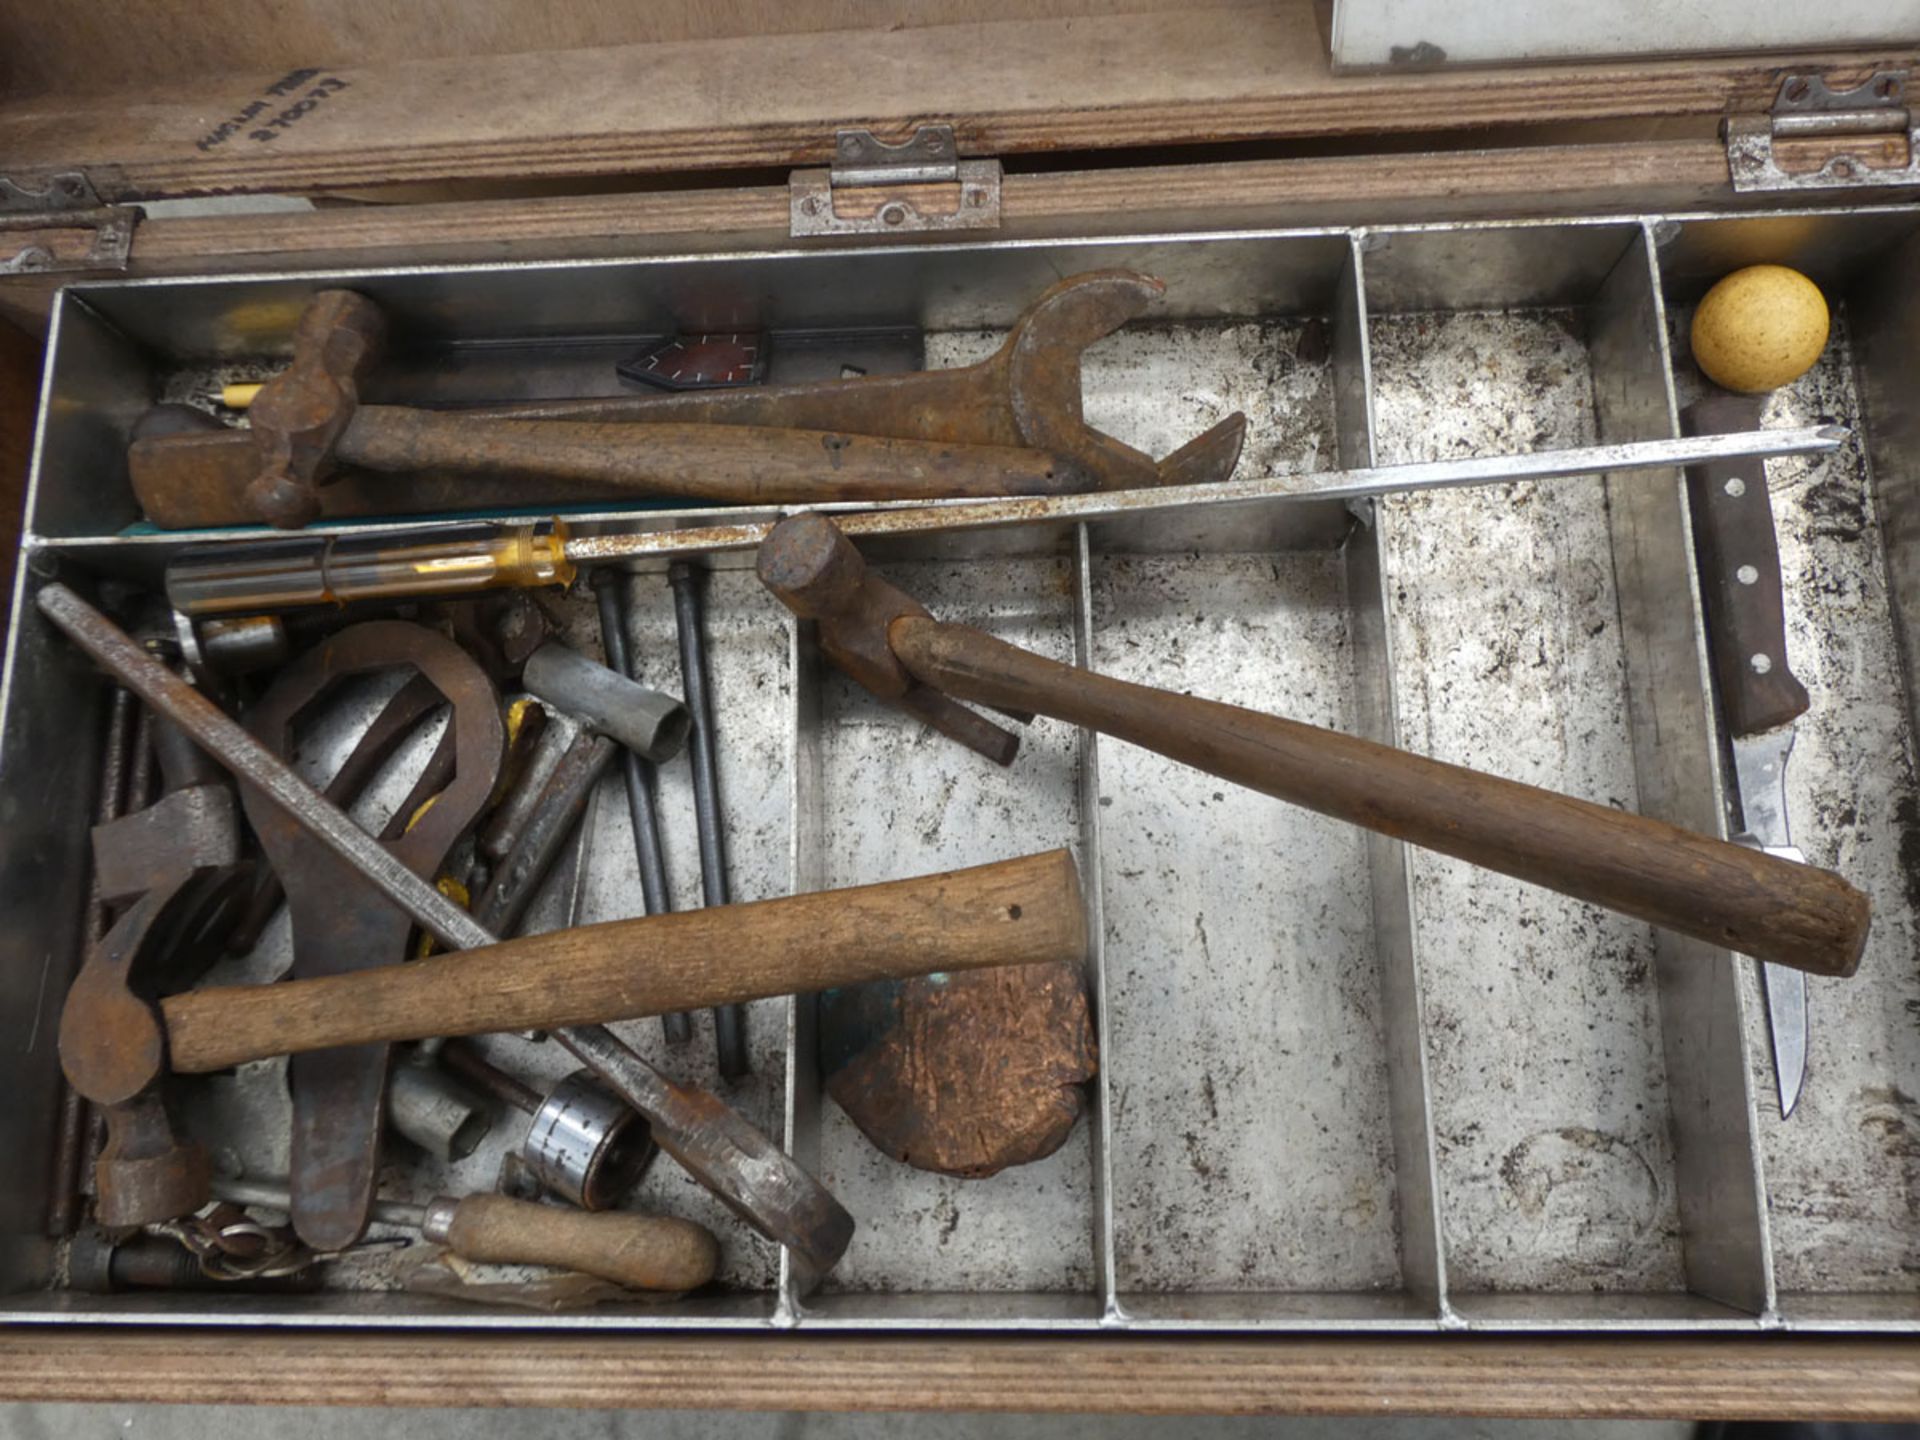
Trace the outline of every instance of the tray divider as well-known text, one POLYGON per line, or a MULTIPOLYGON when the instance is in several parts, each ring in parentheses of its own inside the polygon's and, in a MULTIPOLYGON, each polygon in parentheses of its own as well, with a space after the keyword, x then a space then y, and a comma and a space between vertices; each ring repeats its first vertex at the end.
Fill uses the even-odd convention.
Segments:
MULTIPOLYGON (((1404 843, 1369 833, 1367 848, 1380 983, 1394 1157, 1401 1268, 1405 1289, 1444 1324, 1454 1318, 1448 1297, 1416 926, 1404 843)), ((1358 521, 1344 548, 1355 676, 1355 714, 1360 733, 1383 744, 1399 743, 1393 657, 1377 503, 1369 500, 1353 506, 1358 521)), ((1337 290, 1331 328, 1337 454, 1342 468, 1368 467, 1375 463, 1374 411, 1365 281, 1366 232, 1355 231, 1337 290)))
MULTIPOLYGON (((1109 1077, 1110 1037, 1105 956, 1104 887, 1097 731, 1080 730, 1079 800, 1080 816, 1079 857, 1089 939, 1088 975, 1099 1056, 1091 1116, 1094 1269, 1102 1324, 1124 1324, 1128 1318, 1118 1295, 1112 1168, 1111 1086, 1109 1077)), ((1074 526, 1073 609, 1075 664, 1090 669, 1093 661, 1092 557, 1088 526, 1083 523, 1074 526)))
MULTIPOLYGON (((1655 958, 1685 1275, 1690 1292, 1763 1317, 1772 1315, 1775 1298, 1765 1194, 1746 1044, 1748 1007, 1734 959, 1726 950, 1657 930, 1655 958)), ((1640 810, 1713 836, 1726 834, 1722 765, 1712 704, 1706 641, 1683 479, 1675 470, 1605 476, 1616 581, 1627 662, 1630 728, 1640 810)), ((1590 347, 1597 430, 1602 442, 1674 438, 1680 433, 1666 314, 1659 281, 1660 226, 1647 223, 1596 292, 1590 311, 1590 347)))
MULTIPOLYGON (((825 887, 820 694, 821 666, 813 624, 788 616, 790 703, 787 749, 789 824, 789 894, 813 893, 825 887)), ((814 994, 788 997, 784 1126, 785 1149, 809 1172, 819 1172, 821 1092, 818 1076, 817 1009, 814 994)), ((789 1249, 782 1247, 774 1325, 785 1328, 798 1327, 806 1317, 805 1300, 819 1282, 789 1249)))

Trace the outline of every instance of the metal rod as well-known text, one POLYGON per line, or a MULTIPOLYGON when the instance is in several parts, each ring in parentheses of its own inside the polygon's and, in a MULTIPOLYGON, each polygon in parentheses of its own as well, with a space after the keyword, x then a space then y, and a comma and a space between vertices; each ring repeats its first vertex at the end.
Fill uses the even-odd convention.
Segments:
MULTIPOLYGON (((623 775, 645 914, 665 914, 671 907, 655 797, 656 768, 637 753, 623 748, 623 775)), ((638 680, 625 624, 630 607, 621 590, 621 575, 611 570, 596 571, 591 581, 598 607, 604 653, 609 667, 630 679, 638 680)), ((692 1037, 691 1017, 682 1011, 661 1016, 664 1035, 669 1044, 684 1044, 692 1037)))
MULTIPOLYGON (((669 567, 669 580, 673 595, 685 702, 691 721, 688 739, 704 905, 710 909, 730 904, 717 777, 714 712, 702 625, 700 579, 691 563, 678 560, 669 567)), ((736 1079, 749 1073, 745 1007, 734 1003, 713 1009, 718 1069, 723 1078, 736 1079)))
MULTIPOLYGON (((88 1129, 88 1104, 61 1074, 59 1078, 59 1101, 55 1148, 51 1167, 53 1180, 46 1231, 50 1237, 63 1238, 73 1233, 80 1205, 82 1164, 88 1129)), ((136 734, 135 701, 130 691, 116 685, 112 691, 94 814, 95 825, 107 824, 125 812, 128 777, 136 734)), ((95 892, 89 898, 83 928, 81 960, 104 937, 108 928, 108 908, 95 892)))
MULTIPOLYGON (((217 1200, 244 1206, 253 1206, 290 1213, 291 1198, 285 1182, 272 1182, 242 1178, 231 1179, 216 1177, 211 1183, 211 1194, 217 1200)), ((391 1200, 375 1199, 370 1208, 371 1219, 379 1223, 417 1230, 424 1228, 427 1207, 391 1200)))
POLYGON ((1849 435, 1846 427, 1832 425, 1577 447, 1520 454, 1477 457, 1134 490, 996 501, 941 501, 872 505, 839 504, 771 507, 772 518, 747 523, 706 525, 629 534, 568 537, 565 558, 577 565, 756 548, 783 516, 810 510, 829 514, 847 536, 998 528, 1038 521, 1073 522, 1170 511, 1185 507, 1308 499, 1352 500, 1403 492, 1671 468, 1717 459, 1819 454, 1834 451, 1849 435))

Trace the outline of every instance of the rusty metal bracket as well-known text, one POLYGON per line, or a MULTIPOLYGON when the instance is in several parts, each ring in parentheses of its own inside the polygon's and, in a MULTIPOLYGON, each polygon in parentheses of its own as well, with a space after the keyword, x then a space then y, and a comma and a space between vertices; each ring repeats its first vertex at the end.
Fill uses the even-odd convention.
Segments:
POLYGON ((1732 187, 1738 193, 1829 190, 1920 186, 1920 126, 1906 100, 1907 70, 1884 70, 1855 87, 1833 90, 1821 74, 1784 75, 1774 106, 1769 114, 1732 116, 1723 123, 1732 187), (1774 147, 1777 140, 1825 138, 1848 146, 1815 169, 1789 171, 1781 166, 1774 147))
POLYGON ((44 186, 35 190, 0 175, 0 276, 107 270, 124 271, 128 265, 134 228, 144 214, 137 206, 112 206, 104 204, 87 176, 78 171, 55 174, 44 186), (46 232, 90 229, 94 235, 85 253, 74 256, 53 244, 46 232))
POLYGON ((880 234, 910 234, 999 228, 1001 220, 1002 169, 998 159, 959 159, 957 140, 951 125, 922 125, 908 141, 892 145, 863 130, 837 131, 832 167, 796 170, 790 176, 790 232, 793 237, 880 234))

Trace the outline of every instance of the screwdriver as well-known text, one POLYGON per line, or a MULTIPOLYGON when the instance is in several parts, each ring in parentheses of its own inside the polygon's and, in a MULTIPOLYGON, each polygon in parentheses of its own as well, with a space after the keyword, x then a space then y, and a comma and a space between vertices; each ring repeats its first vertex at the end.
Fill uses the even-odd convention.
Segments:
MULTIPOLYGON (((365 599, 446 596, 498 588, 571 584, 577 565, 642 560, 754 548, 780 518, 763 507, 745 507, 738 521, 627 533, 571 536, 561 519, 525 524, 469 523, 385 538, 321 535, 186 549, 167 566, 166 591, 173 609, 189 619, 262 613, 365 599)), ((1821 453, 1836 448, 1845 434, 1835 427, 1810 427, 1416 463, 1174 487, 1158 492, 1155 506, 1200 499, 1248 502, 1290 498, 1343 499, 1456 486, 1679 466, 1715 459, 1821 453)), ((853 539, 872 532, 993 529, 1028 518, 1027 510, 994 500, 919 504, 902 509, 849 509, 835 516, 839 529, 853 539)), ((1099 491, 1047 498, 1047 517, 1058 521, 1093 520, 1140 511, 1139 502, 1099 491)))
MULTIPOLYGON (((591 1213, 524 1201, 495 1193, 462 1197, 440 1196, 423 1205, 376 1199, 370 1212, 376 1222, 420 1231, 427 1241, 444 1245, 456 1255, 477 1262, 557 1266, 600 1277, 630 1289, 679 1292, 696 1289, 712 1280, 718 1265, 718 1243, 704 1227, 680 1218, 615 1211, 591 1213)), ((291 1199, 284 1182, 215 1178, 212 1188, 214 1198, 240 1205, 288 1212, 291 1199)))

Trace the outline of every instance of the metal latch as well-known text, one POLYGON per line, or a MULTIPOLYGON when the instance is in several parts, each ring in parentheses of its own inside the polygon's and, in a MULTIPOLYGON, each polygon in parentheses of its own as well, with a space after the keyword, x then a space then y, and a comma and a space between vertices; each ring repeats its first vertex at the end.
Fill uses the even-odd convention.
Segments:
POLYGON ((837 134, 832 168, 795 170, 790 177, 790 229, 793 236, 896 234, 999 228, 1002 173, 999 160, 958 159, 956 139, 951 125, 924 125, 904 144, 887 144, 864 130, 841 130, 837 134))
POLYGON ((1906 101, 1907 70, 1885 70, 1854 88, 1836 92, 1818 74, 1788 75, 1783 80, 1771 114, 1729 117, 1724 124, 1732 185, 1736 192, 1823 190, 1920 185, 1920 129, 1906 101), (1775 142, 1794 139, 1826 140, 1846 147, 1827 157, 1818 168, 1789 170, 1780 165, 1775 142))
POLYGON ((0 275, 127 269, 133 231, 143 213, 135 206, 106 206, 87 177, 78 171, 55 174, 42 188, 28 188, 0 175, 0 275), (93 236, 85 252, 72 253, 70 246, 57 246, 45 232, 91 230, 93 236))

